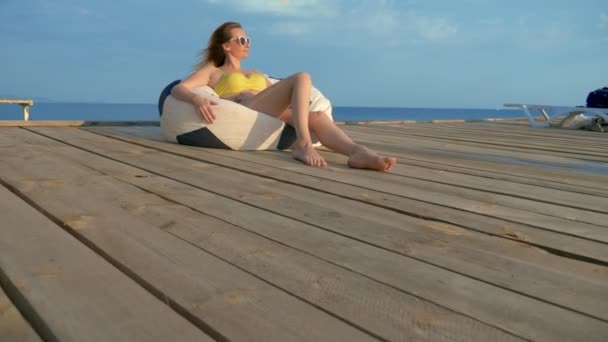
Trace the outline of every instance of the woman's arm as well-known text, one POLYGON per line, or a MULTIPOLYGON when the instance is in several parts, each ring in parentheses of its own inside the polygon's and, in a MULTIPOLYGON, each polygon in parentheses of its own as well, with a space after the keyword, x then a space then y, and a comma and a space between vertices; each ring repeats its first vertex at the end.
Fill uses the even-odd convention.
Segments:
POLYGON ((209 64, 191 74, 190 76, 183 80, 173 88, 171 93, 176 99, 193 104, 202 120, 206 123, 211 124, 216 118, 211 106, 218 104, 215 102, 207 99, 199 95, 192 91, 193 88, 208 85, 212 73, 215 68, 213 65, 209 64))
POLYGON ((173 87, 171 95, 173 95, 176 99, 194 104, 193 99, 198 95, 191 90, 196 87, 200 87, 208 85, 214 67, 211 65, 207 65, 202 68, 196 71, 189 76, 174 87, 173 87))

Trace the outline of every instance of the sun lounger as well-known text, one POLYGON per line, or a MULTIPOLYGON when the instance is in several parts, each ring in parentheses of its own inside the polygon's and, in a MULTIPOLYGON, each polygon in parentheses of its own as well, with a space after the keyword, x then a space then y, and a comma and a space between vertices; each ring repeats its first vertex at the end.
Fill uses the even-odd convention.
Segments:
POLYGON ((503 106, 518 108, 522 109, 528 118, 529 122, 532 127, 548 127, 571 128, 577 129, 592 125, 593 118, 602 118, 604 122, 608 122, 608 108, 569 107, 546 105, 507 103, 503 106), (543 121, 536 121, 534 115, 539 113, 542 114, 543 121))

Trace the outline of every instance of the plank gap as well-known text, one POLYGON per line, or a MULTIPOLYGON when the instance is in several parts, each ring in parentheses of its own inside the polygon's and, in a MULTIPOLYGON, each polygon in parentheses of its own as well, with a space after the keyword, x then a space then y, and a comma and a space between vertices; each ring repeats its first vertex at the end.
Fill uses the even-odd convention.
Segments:
MULTIPOLYGON (((77 229, 71 227, 61 220, 50 213, 10 184, 0 178, 0 184, 10 191, 62 229, 64 231, 86 246, 91 250, 145 289, 163 303, 169 307, 215 340, 221 342, 229 342, 230 340, 205 322, 194 315, 173 300, 137 274, 113 258, 102 249, 99 248, 85 237, 77 233, 77 229)), ((45 340, 54 341, 60 341, 57 338, 35 312, 24 297, 18 293, 16 288, 4 274, 0 272, 0 279, 7 282, 9 293, 15 293, 17 300, 27 313, 28 321, 32 322, 35 329, 45 340), (11 284, 14 289, 10 288, 11 284)))

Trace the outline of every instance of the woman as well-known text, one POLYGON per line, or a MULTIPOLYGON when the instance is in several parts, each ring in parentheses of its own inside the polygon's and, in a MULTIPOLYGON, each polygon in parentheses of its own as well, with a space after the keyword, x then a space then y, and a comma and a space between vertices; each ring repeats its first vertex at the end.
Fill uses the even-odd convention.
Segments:
POLYGON ((324 146, 349 157, 348 166, 355 168, 365 168, 388 172, 395 164, 397 158, 381 156, 361 145, 354 143, 324 112, 309 112, 309 105, 312 83, 309 75, 303 72, 297 73, 272 85, 263 74, 255 70, 245 70, 241 68, 241 60, 248 57, 250 41, 240 24, 233 22, 226 22, 217 28, 211 36, 207 47, 204 51, 204 57, 192 74, 172 89, 172 95, 180 100, 192 103, 205 123, 212 124, 215 119, 213 108, 216 103, 192 92, 192 88, 208 85, 213 88, 221 98, 232 100, 257 111, 271 115, 293 126, 296 132, 296 140, 290 148, 294 158, 312 166, 327 166, 326 160, 314 149, 311 137, 311 130, 324 146))

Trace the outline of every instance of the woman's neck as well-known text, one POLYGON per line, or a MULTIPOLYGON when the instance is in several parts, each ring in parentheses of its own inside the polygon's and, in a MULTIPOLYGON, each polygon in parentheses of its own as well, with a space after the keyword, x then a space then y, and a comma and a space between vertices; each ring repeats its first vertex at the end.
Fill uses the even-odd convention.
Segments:
POLYGON ((226 56, 225 62, 223 66, 224 69, 228 71, 240 71, 241 69, 240 62, 241 61, 235 58, 231 58, 229 55, 227 58, 226 56))

